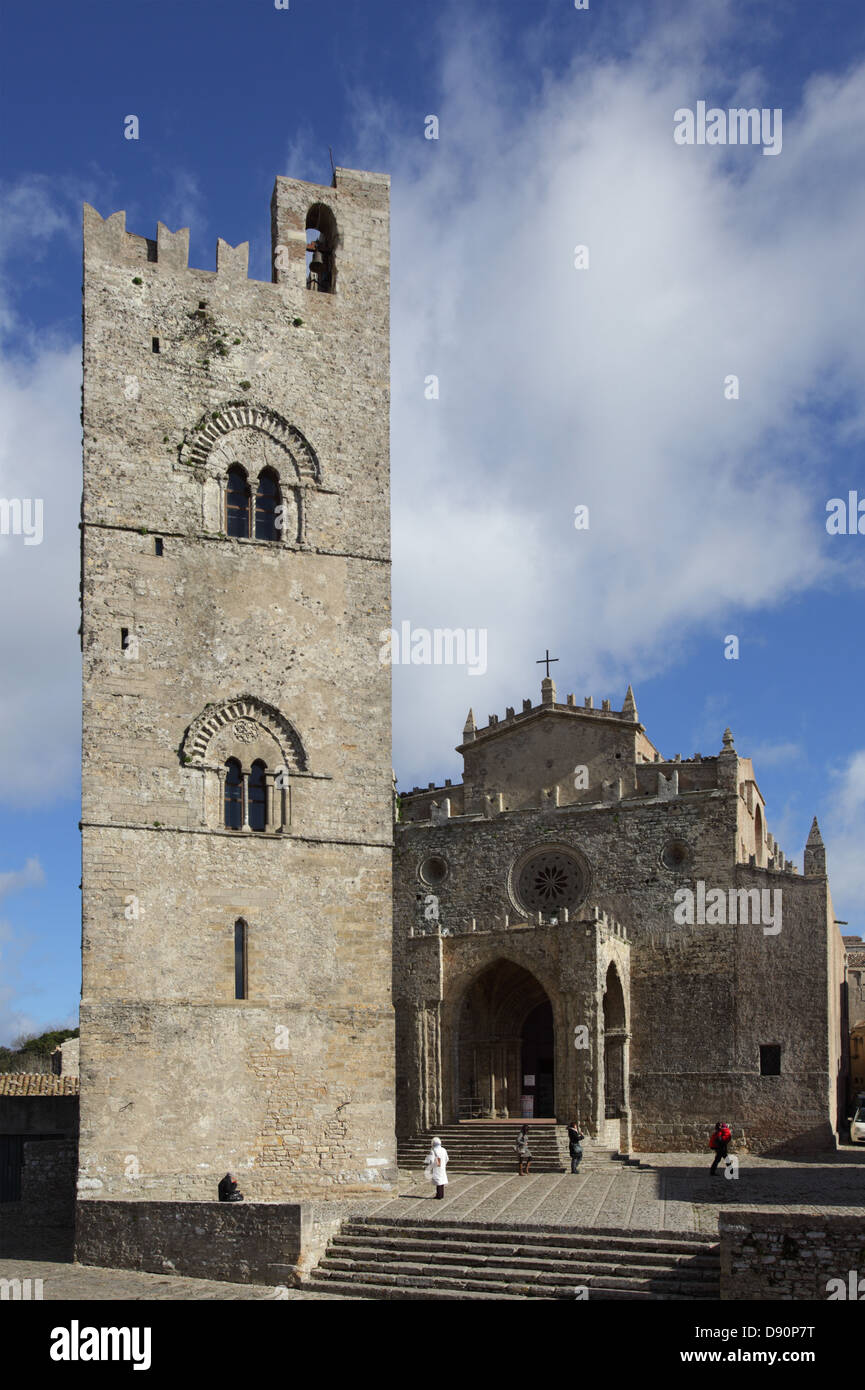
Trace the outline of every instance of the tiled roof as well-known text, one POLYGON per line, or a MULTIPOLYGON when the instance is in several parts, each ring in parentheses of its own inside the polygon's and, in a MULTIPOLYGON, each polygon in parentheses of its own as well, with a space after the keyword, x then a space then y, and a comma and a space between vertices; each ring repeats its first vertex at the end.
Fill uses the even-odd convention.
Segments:
POLYGON ((60 1076, 52 1074, 17 1073, 0 1073, 0 1096, 77 1096, 79 1092, 79 1078, 72 1076, 60 1076))

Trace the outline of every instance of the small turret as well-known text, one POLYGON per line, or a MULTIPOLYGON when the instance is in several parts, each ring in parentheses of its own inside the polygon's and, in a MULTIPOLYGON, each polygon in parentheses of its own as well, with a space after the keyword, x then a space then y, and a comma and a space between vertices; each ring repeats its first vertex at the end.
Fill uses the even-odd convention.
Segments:
POLYGON ((826 875, 826 854, 824 845, 816 816, 815 815, 806 845, 804 855, 804 875, 808 877, 822 877, 826 875))
POLYGON ((718 757, 718 787, 728 791, 736 790, 738 783, 738 772, 739 762, 731 730, 728 726, 724 732, 722 749, 718 757))

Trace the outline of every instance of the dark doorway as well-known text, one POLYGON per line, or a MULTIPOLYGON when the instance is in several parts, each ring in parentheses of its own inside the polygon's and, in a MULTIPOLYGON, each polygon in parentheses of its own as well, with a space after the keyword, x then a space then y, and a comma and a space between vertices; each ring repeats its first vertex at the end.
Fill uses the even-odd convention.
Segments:
POLYGON ((454 1097, 456 1119, 555 1118, 553 1007, 542 986, 527 970, 511 961, 501 960, 490 966, 467 991, 461 1006, 454 1097))
POLYGON ((545 1000, 527 1015, 522 1028, 523 1095, 534 1097, 533 1118, 555 1118, 554 1087, 554 1032, 552 1006, 549 1000, 545 1000))

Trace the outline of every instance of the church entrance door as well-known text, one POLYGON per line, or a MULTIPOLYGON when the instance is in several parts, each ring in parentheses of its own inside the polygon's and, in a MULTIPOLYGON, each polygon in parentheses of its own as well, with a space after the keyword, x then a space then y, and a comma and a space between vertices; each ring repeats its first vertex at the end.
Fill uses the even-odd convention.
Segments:
POLYGON ((530 972, 508 960, 501 960, 488 967, 466 991, 459 1016, 456 1076, 456 1113, 459 1118, 516 1119, 555 1118, 555 1043, 552 1005, 542 986, 530 972))

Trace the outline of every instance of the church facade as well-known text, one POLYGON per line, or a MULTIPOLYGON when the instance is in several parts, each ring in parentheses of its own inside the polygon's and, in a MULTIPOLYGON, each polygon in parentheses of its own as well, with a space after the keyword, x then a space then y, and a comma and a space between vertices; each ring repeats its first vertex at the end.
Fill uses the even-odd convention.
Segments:
POLYGON ((843 1032, 844 947, 832 908, 824 848, 815 819, 799 874, 766 829, 765 806, 750 758, 739 756, 729 729, 716 756, 665 760, 646 734, 630 687, 621 710, 559 698, 550 676, 542 681, 541 698, 477 728, 471 711, 458 749, 464 760, 463 783, 414 790, 401 798, 394 859, 394 995, 397 1029, 397 1128, 402 1137, 468 1118, 576 1118, 595 1141, 627 1151, 700 1151, 718 1119, 730 1122, 739 1151, 782 1152, 833 1147, 845 1100, 846 1060, 843 1032))

